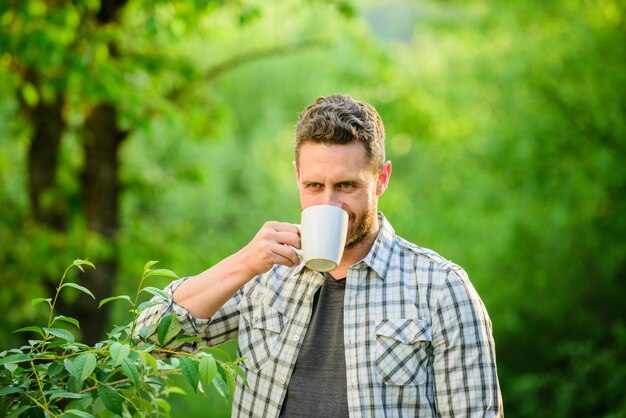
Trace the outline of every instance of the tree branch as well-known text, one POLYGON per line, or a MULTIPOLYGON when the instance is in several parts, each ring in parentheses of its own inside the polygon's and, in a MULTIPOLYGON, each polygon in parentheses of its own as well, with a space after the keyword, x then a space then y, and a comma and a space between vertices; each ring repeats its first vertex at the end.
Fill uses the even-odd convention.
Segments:
POLYGON ((210 68, 205 75, 206 80, 211 81, 218 77, 224 73, 232 70, 237 67, 256 60, 272 56, 283 55, 309 48, 310 47, 321 46, 325 46, 329 44, 329 42, 321 39, 310 39, 291 44, 280 45, 251 52, 232 57, 225 61, 210 68))
MULTIPOLYGON (((270 47, 249 52, 234 56, 221 63, 215 65, 207 70, 202 79, 208 81, 212 81, 225 73, 248 63, 265 58, 299 52, 309 48, 326 46, 330 44, 329 40, 319 39, 307 39, 298 42, 270 47)), ((193 87, 193 82, 172 90, 166 97, 170 100, 176 100, 187 90, 193 87)))

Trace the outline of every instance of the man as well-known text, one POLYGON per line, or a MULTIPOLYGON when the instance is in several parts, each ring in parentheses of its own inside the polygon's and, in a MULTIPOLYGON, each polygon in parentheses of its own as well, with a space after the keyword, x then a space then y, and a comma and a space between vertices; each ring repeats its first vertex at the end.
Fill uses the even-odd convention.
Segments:
POLYGON ((384 158, 384 126, 374 107, 344 94, 320 98, 301 114, 297 124, 294 167, 299 189, 301 208, 322 204, 339 206, 349 214, 348 234, 341 264, 331 274, 314 272, 302 265, 294 249, 301 247, 298 229, 291 223, 267 222, 246 247, 195 277, 172 282, 166 289, 172 300, 143 312, 138 329, 157 322, 164 315, 174 310, 186 333, 200 336, 205 344, 214 345, 236 337, 249 384, 246 388, 239 379, 233 401, 233 416, 250 417, 465 417, 502 416, 502 404, 497 376, 490 318, 463 269, 432 252, 401 239, 377 208, 378 198, 386 191, 391 175, 391 163, 384 158))

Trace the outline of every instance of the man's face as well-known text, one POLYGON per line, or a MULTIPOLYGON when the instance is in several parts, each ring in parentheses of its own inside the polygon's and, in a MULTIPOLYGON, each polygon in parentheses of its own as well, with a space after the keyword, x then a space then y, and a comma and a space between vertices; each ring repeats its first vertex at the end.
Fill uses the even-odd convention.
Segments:
POLYGON ((378 229, 377 216, 377 206, 378 198, 383 192, 387 185, 391 169, 390 163, 386 163, 378 173, 374 172, 367 160, 364 146, 359 143, 352 143, 345 145, 333 145, 313 143, 305 143, 300 147, 299 166, 295 167, 299 189, 301 209, 316 205, 332 205, 344 209, 349 215, 348 233, 346 241, 346 249, 352 248, 378 229))

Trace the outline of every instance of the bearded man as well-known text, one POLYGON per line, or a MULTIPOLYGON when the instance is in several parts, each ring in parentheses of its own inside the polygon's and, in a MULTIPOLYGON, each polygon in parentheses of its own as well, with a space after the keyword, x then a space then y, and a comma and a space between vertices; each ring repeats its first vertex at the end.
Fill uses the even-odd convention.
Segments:
POLYGON ((433 252, 398 237, 388 220, 378 210, 378 200, 389 185, 393 165, 385 159, 383 122, 372 105, 345 95, 322 97, 303 111, 296 125, 294 170, 299 190, 301 210, 316 205, 338 206, 348 213, 348 231, 342 259, 335 270, 325 273, 312 271, 299 259, 300 230, 292 223, 268 221, 244 248, 198 275, 173 282, 164 290, 171 298, 142 312, 137 329, 156 323, 165 315, 175 311, 184 333, 200 337, 203 341, 186 347, 192 351, 198 344, 215 345, 236 337, 249 385, 238 378, 231 414, 235 417, 501 417, 502 409, 491 323, 485 307, 462 268, 433 252))

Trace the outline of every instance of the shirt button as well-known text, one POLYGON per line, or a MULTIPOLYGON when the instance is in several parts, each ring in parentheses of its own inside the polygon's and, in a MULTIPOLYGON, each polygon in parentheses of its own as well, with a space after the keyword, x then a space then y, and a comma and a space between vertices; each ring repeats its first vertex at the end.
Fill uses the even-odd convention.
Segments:
POLYGON ((280 384, 284 386, 286 386, 286 379, 282 378, 284 379, 280 379, 280 384))
POLYGON ((300 337, 299 335, 295 335, 293 338, 293 340, 297 342, 298 340, 299 342, 300 337))

